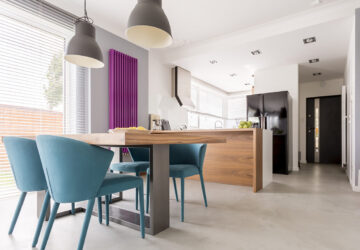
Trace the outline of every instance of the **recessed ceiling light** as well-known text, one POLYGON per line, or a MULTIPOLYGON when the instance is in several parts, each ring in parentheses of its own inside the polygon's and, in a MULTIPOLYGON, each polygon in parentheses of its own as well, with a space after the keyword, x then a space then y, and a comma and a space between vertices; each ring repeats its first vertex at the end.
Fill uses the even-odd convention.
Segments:
POLYGON ((254 55, 260 55, 261 53, 261 51, 259 50, 258 50, 251 51, 251 54, 254 55))
POLYGON ((320 4, 324 1, 320 0, 315 0, 310 4, 314 6, 315 6, 320 4))
POLYGON ((323 74, 320 72, 316 72, 318 73, 313 73, 313 76, 321 76, 323 74))
POLYGON ((236 77, 238 75, 236 73, 232 73, 231 75, 230 73, 230 77, 236 77))
POLYGON ((217 64, 219 62, 216 60, 210 60, 210 62, 209 60, 210 64, 217 64))
POLYGON ((309 63, 315 63, 319 62, 319 58, 314 58, 316 59, 311 59, 310 58, 309 63))
POLYGON ((316 42, 316 37, 311 37, 303 39, 304 44, 307 44, 316 42))

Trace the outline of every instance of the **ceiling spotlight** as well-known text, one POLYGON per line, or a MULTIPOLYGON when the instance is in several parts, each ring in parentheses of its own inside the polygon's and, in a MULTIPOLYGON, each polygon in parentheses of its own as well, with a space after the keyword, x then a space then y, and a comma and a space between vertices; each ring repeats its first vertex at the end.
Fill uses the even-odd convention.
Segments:
POLYGON ((313 73, 313 76, 321 76, 323 74, 320 72, 316 73, 313 73))
POLYGON ((320 0, 315 0, 310 4, 314 6, 315 6, 320 4, 324 1, 320 0))
POLYGON ((261 53, 261 51, 259 50, 258 50, 251 51, 251 54, 254 55, 260 55, 261 53))
POLYGON ((230 77, 236 77, 238 75, 236 73, 232 73, 231 75, 230 73, 230 77))
POLYGON ((217 64, 219 62, 216 60, 210 60, 210 62, 209 60, 210 64, 217 64))
POLYGON ((313 59, 311 59, 310 58, 309 63, 315 63, 319 62, 319 59, 317 58, 313 59))
POLYGON ((315 43, 316 41, 316 37, 311 37, 303 39, 304 44, 315 43))

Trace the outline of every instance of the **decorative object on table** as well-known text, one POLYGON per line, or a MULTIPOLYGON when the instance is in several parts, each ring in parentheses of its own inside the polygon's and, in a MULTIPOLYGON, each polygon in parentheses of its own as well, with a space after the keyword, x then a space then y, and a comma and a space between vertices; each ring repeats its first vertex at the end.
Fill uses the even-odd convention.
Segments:
POLYGON ((187 125, 185 124, 183 124, 179 126, 179 130, 187 130, 187 125))
POLYGON ((164 130, 171 130, 171 127, 169 121, 165 119, 161 119, 161 129, 164 130))
POLYGON ((88 17, 86 7, 86 0, 84 0, 84 16, 83 16, 75 20, 75 34, 72 38, 68 44, 66 53, 65 60, 76 65, 89 68, 104 68, 103 56, 102 52, 95 38, 96 32, 92 19, 88 17))
POLYGON ((160 130, 156 127, 159 126, 161 119, 160 120, 160 115, 154 114, 150 114, 149 117, 149 126, 150 130, 160 130))
POLYGON ((141 126, 137 127, 133 127, 123 128, 118 127, 113 129, 109 129, 108 132, 111 133, 121 132, 124 131, 132 133, 150 133, 151 131, 141 126))
POLYGON ((239 128, 252 128, 253 123, 250 121, 240 121, 238 129, 239 128))
POLYGON ((165 13, 162 8, 162 0, 138 0, 138 2, 133 10, 130 15, 128 22, 126 33, 126 37, 132 42, 146 48, 163 48, 171 45, 173 40, 172 36, 171 29, 168 19, 165 13))

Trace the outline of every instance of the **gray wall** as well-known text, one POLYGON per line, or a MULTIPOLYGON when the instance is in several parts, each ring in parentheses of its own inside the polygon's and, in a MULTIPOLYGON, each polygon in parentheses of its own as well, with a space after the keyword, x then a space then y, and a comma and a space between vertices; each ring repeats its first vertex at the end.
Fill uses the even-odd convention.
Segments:
POLYGON ((360 125, 360 84, 356 84, 360 81, 360 45, 359 47, 360 41, 360 9, 356 9, 355 14, 355 74, 354 99, 354 115, 353 119, 354 125, 354 130, 353 130, 355 134, 353 138, 355 142, 354 148, 352 151, 354 154, 354 161, 353 163, 355 167, 355 185, 357 186, 359 185, 358 181, 359 177, 360 163, 360 125))
POLYGON ((108 89, 109 81, 109 70, 108 65, 109 57, 108 53, 110 49, 114 49, 138 59, 138 122, 139 126, 148 127, 148 77, 148 51, 137 46, 103 29, 96 27, 96 39, 103 52, 105 67, 101 69, 92 69, 90 79, 90 133, 106 132, 109 128, 109 87, 108 89))

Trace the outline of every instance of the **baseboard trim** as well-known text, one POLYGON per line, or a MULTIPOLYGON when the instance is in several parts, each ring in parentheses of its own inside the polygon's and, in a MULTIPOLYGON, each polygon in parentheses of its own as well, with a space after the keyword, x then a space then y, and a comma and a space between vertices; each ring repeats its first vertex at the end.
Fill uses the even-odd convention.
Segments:
POLYGON ((360 192, 360 187, 358 186, 352 186, 352 190, 355 192, 360 192))

